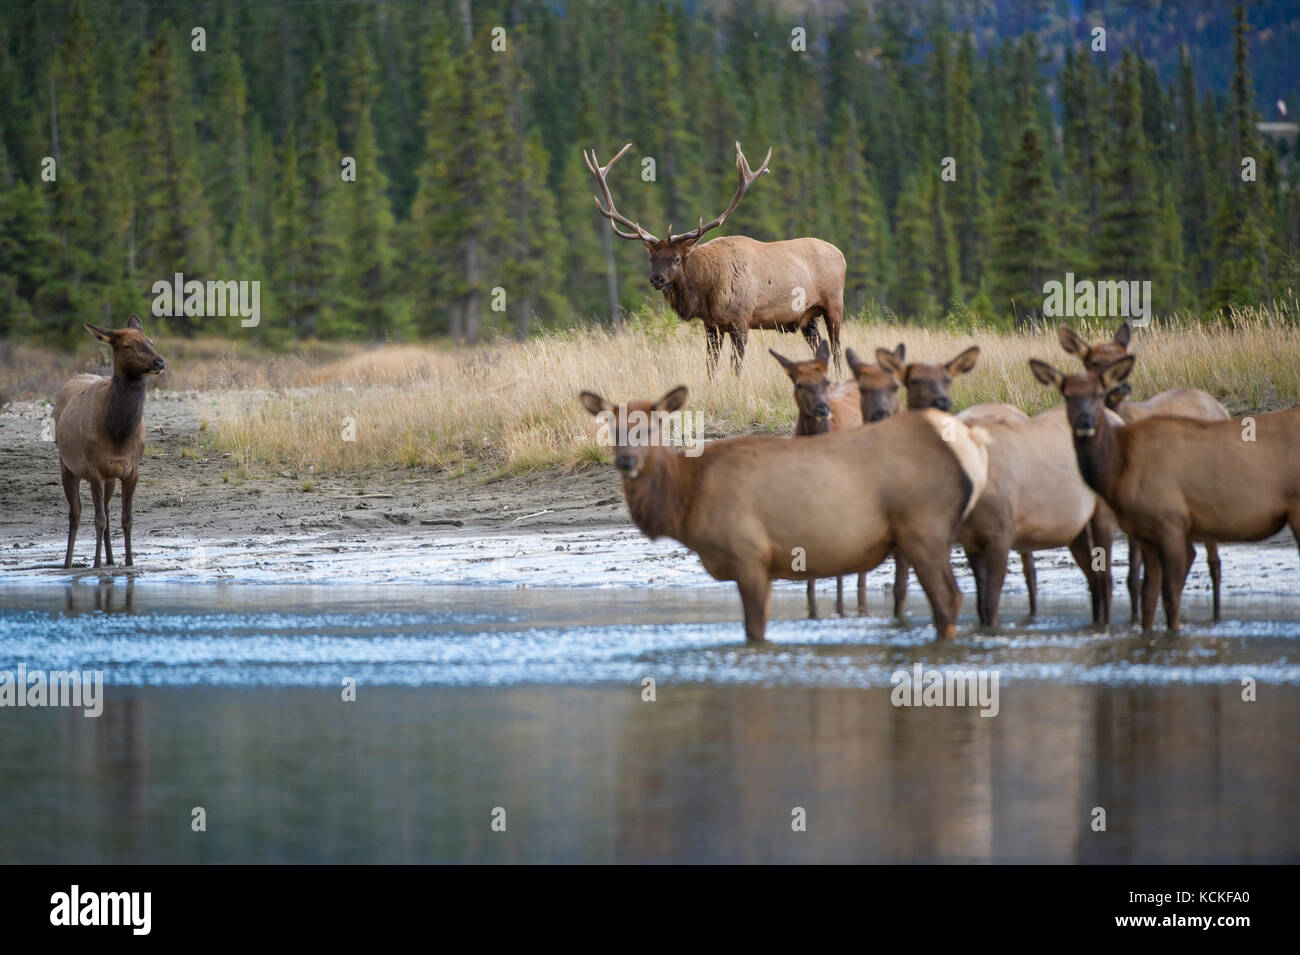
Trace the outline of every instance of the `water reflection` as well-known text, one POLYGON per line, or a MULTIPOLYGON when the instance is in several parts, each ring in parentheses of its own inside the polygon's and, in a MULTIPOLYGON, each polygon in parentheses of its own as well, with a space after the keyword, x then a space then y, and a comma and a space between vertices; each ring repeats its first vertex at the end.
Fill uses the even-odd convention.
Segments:
POLYGON ((1057 687, 1026 683, 1004 691, 1000 716, 985 719, 968 709, 895 709, 884 690, 660 685, 656 703, 641 702, 640 688, 529 687, 462 689, 362 688, 356 704, 343 704, 334 690, 134 689, 92 721, 54 710, 10 711, 0 755, 0 862, 830 861, 1047 862, 1279 862, 1300 860, 1300 746, 1293 728, 1300 717, 1300 692, 1287 688, 1266 705, 1242 703, 1235 691, 1185 687, 1057 687), (190 810, 207 809, 208 832, 190 831, 190 810), (1088 824, 1097 805, 1107 810, 1107 831, 1094 833, 1088 824), (489 827, 495 806, 507 810, 507 832, 489 827), (794 808, 806 811, 807 831, 791 830, 794 808))

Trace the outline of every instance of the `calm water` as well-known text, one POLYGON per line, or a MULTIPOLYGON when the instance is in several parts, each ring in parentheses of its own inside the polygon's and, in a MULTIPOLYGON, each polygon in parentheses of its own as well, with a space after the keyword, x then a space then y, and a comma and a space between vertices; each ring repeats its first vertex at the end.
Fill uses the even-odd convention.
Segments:
POLYGON ((799 590, 778 593, 768 648, 745 648, 731 589, 644 591, 392 587, 132 586, 116 582, 0 588, 0 669, 102 669, 107 685, 102 718, 64 709, 0 708, 0 862, 682 861, 1300 861, 1300 625, 1296 603, 1232 604, 1234 619, 1209 628, 1203 605, 1191 603, 1189 629, 1181 638, 1088 630, 1083 603, 1051 603, 1034 622, 1019 621, 1016 601, 1004 601, 1009 628, 936 646, 923 614, 901 625, 884 616, 804 621, 799 590), (903 708, 890 705, 890 674, 919 662, 928 667, 991 670, 999 674, 999 715, 984 719, 974 707, 903 708), (1258 702, 1241 701, 1242 678, 1257 680, 1258 702), (191 832, 191 809, 207 811, 207 832, 191 832), (1106 810, 1106 832, 1089 828, 1094 806, 1106 810), (344 679, 356 680, 356 703, 341 700, 344 679), (807 817, 806 832, 791 831, 796 807, 807 817), (491 829, 496 808, 505 809, 506 832, 491 829), (641 699, 646 677, 655 680, 655 702, 641 699))

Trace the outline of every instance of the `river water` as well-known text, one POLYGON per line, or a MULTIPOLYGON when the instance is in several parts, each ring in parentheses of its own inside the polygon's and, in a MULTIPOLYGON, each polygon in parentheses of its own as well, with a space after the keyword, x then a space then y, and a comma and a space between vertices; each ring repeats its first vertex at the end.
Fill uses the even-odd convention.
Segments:
POLYGON ((904 625, 882 615, 806 620, 799 588, 777 592, 767 647, 746 647, 732 588, 545 588, 149 583, 117 575, 0 587, 0 670, 102 670, 104 712, 96 719, 70 708, 0 708, 0 862, 773 862, 1225 862, 1300 861, 1300 607, 1293 598, 1233 599, 1224 622, 1210 627, 1204 597, 1191 595, 1184 634, 1144 637, 1126 625, 1093 631, 1085 602, 1046 600, 1038 618, 1024 620, 1022 594, 1004 598, 1004 629, 979 633, 968 618, 955 642, 935 644, 919 593, 904 625), (996 675, 996 716, 973 706, 894 706, 892 676, 924 669, 996 675), (205 810, 206 832, 191 828, 197 806, 205 810))

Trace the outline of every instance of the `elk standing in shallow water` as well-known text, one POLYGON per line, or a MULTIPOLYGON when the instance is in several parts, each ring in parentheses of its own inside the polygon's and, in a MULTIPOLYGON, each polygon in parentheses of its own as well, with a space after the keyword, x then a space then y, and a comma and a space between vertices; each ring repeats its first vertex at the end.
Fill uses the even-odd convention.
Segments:
MULTIPOLYGON (((1128 424, 1155 416, 1172 416, 1208 421, 1222 421, 1231 418, 1226 409, 1208 393, 1194 389, 1175 389, 1162 392, 1143 402, 1126 401, 1132 387, 1125 381, 1107 394, 1106 405, 1128 424)), ((1131 336, 1131 326, 1126 320, 1117 330, 1112 341, 1090 346, 1070 328, 1063 324, 1058 327, 1058 339, 1066 352, 1078 356, 1087 370, 1099 373, 1127 355, 1131 336)), ((1142 551, 1130 541, 1127 583, 1133 621, 1140 617, 1142 551)), ((1213 619, 1218 621, 1220 614, 1221 565, 1216 543, 1206 541, 1206 559, 1212 582, 1213 600, 1213 619)))
POLYGON ((595 197, 601 214, 610 220, 612 231, 621 238, 642 241, 650 257, 650 281, 684 322, 699 317, 706 329, 706 370, 712 378, 721 349, 724 332, 731 338, 733 371, 740 374, 749 328, 801 331, 815 352, 820 338, 814 321, 822 315, 837 370, 840 366, 840 334, 846 266, 843 254, 832 244, 810 237, 765 243, 743 236, 724 236, 700 244, 701 236, 727 221, 755 179, 766 173, 772 150, 756 172, 751 170, 737 142, 738 187, 729 206, 720 216, 690 231, 660 239, 617 211, 605 176, 631 146, 630 142, 602 168, 593 149, 583 154, 605 200, 595 197))
MULTIPOLYGON (((952 408, 950 393, 955 379, 973 369, 980 354, 979 346, 970 347, 946 363, 915 362, 907 364, 901 344, 894 352, 879 347, 876 352, 878 366, 884 375, 868 371, 859 375, 859 386, 862 394, 864 414, 879 414, 891 399, 897 405, 901 390, 906 392, 908 410, 922 410, 931 408, 947 412, 952 408), (892 383, 892 388, 883 384, 885 375, 892 383), (868 411, 868 403, 872 404, 874 410, 868 411)), ((1029 613, 1036 613, 1037 596, 1036 574, 1031 551, 1019 551, 1029 596, 1029 613)), ((895 593, 896 611, 901 613, 901 607, 906 598, 907 580, 905 568, 896 577, 895 593)), ((982 591, 977 596, 980 606, 981 623, 985 622, 985 600, 982 591)), ((977 575, 977 585, 982 586, 981 578, 977 575)), ((851 367, 856 359, 850 357, 851 367)))
POLYGON ((953 636, 961 599, 948 557, 958 527, 983 490, 987 472, 985 436, 936 411, 902 415, 872 427, 805 438, 743 437, 711 442, 694 458, 664 447, 659 437, 660 417, 680 410, 688 390, 679 386, 656 402, 638 401, 616 406, 590 391, 579 395, 584 407, 616 432, 615 463, 632 520, 651 539, 670 536, 696 553, 711 577, 738 583, 748 641, 764 640, 773 579, 803 580, 870 571, 897 547, 909 558, 928 597, 939 637, 953 636), (853 501, 853 520, 845 520, 843 501, 853 501), (815 485, 823 494, 799 493, 815 485))
MULTIPOLYGON (((822 341, 813 360, 795 362, 770 349, 770 353, 782 366, 794 385, 794 395, 798 414, 795 429, 796 436, 808 436, 860 427, 862 423, 859 394, 855 380, 851 379, 832 387, 827 374, 830 355, 828 342, 822 341)), ((860 615, 867 612, 866 573, 860 573, 857 578, 857 607, 860 615)), ((809 618, 816 618, 815 579, 807 581, 807 599, 809 618)), ((842 615, 844 611, 843 578, 836 576, 836 612, 842 615)))
POLYGON ((1253 432, 1248 433, 1245 421, 1206 422, 1187 418, 1156 416, 1118 427, 1105 414, 1109 394, 1127 380, 1136 359, 1129 354, 1101 370, 1067 376, 1043 361, 1029 361, 1037 380, 1060 391, 1065 398, 1078 466, 1085 482, 1106 500, 1124 529, 1141 545, 1145 567, 1141 608, 1143 631, 1153 630, 1157 600, 1163 596, 1167 625, 1172 632, 1179 629, 1181 594, 1193 551, 1192 541, 1257 541, 1271 536, 1288 524, 1300 542, 1300 409, 1253 415, 1253 432))
POLYGON ((101 566, 101 546, 106 563, 114 564, 108 527, 108 507, 117 481, 122 483, 122 527, 127 567, 133 564, 131 537, 133 497, 145 443, 142 417, 147 375, 162 373, 167 364, 155 351, 151 341, 144 335, 139 317, 132 314, 123 329, 114 330, 84 323, 96 338, 112 347, 114 374, 110 377, 86 374, 73 377, 59 389, 54 409, 55 439, 60 459, 63 487, 69 508, 69 529, 64 568, 70 568, 81 512, 79 490, 82 479, 89 483, 95 511, 96 540, 94 566, 101 566))

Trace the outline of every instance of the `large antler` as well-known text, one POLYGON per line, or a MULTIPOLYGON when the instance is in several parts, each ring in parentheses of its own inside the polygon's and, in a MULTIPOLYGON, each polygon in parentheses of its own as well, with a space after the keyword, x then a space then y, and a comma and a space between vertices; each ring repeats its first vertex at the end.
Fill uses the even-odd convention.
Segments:
POLYGON ((670 236, 670 241, 675 243, 681 240, 693 238, 698 239, 705 233, 721 225, 734 211, 752 183, 760 176, 768 172, 768 166, 773 151, 770 147, 764 161, 757 171, 752 172, 738 142, 736 142, 736 162, 739 180, 737 190, 728 208, 719 216, 706 224, 701 220, 697 229, 680 235, 675 234, 670 236))
POLYGON ((603 168, 598 164, 595 149, 584 150, 583 154, 586 164, 597 180, 606 202, 603 206, 599 197, 594 197, 601 215, 610 220, 612 230, 619 236, 626 239, 638 239, 648 242, 658 242, 657 237, 645 230, 637 223, 620 214, 615 208, 611 193, 606 181, 607 172, 627 151, 633 144, 627 143, 603 168), (624 232, 618 228, 619 224, 636 229, 635 233, 624 232))

